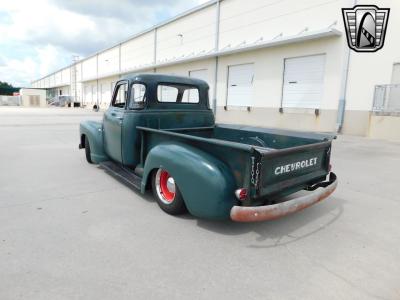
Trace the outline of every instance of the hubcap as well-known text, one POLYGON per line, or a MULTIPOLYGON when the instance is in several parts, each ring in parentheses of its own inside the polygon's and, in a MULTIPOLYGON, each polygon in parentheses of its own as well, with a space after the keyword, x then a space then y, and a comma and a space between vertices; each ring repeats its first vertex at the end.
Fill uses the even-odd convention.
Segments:
POLYGON ((175 194, 175 182, 173 178, 171 177, 170 176, 167 180, 167 187, 168 191, 169 191, 174 194, 175 194))
POLYGON ((156 174, 156 190, 159 197, 162 202, 166 204, 170 204, 174 201, 175 197, 176 186, 175 185, 175 180, 170 175, 168 172, 162 169, 158 169, 157 173, 156 174))

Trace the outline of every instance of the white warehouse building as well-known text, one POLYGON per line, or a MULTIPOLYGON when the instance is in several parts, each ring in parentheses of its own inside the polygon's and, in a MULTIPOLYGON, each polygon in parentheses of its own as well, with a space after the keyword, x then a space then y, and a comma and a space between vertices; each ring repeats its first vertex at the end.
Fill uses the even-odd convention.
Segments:
POLYGON ((83 105, 91 109, 95 103, 105 108, 109 105, 114 84, 121 78, 129 74, 151 72, 196 77, 206 80, 210 86, 210 102, 219 123, 231 123, 314 131, 339 131, 346 134, 400 140, 400 69, 400 37, 397 31, 400 26, 400 2, 393 0, 374 1, 324 0, 284 1, 262 0, 213 0, 135 35, 110 48, 103 50, 33 82, 32 87, 47 89, 50 93, 74 96, 83 105), (379 51, 371 53, 357 53, 348 48, 342 14, 342 8, 351 8, 356 4, 377 5, 381 8, 391 8, 384 47, 379 51))

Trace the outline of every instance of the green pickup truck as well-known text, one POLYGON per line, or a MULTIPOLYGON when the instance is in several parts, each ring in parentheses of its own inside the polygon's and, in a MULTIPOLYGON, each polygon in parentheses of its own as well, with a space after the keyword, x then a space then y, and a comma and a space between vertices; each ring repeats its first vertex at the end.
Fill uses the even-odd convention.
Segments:
POLYGON ((160 208, 171 215, 188 212, 197 217, 213 219, 230 219, 241 222, 261 221, 275 219, 303 209, 329 196, 337 186, 336 175, 330 171, 331 142, 336 137, 332 135, 234 125, 216 124, 213 113, 209 106, 209 87, 206 82, 192 78, 153 74, 140 74, 117 81, 110 106, 104 114, 103 122, 85 121, 80 124, 80 149, 84 148, 88 163, 98 163, 108 172, 143 192, 150 188, 160 208), (302 190, 310 191, 290 200, 281 200, 286 196, 302 190))

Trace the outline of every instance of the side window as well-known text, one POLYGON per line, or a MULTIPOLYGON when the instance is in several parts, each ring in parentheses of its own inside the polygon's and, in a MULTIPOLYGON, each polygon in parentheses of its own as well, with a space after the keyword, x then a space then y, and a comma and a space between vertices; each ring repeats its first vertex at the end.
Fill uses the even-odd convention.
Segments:
POLYGON ((132 85, 131 90, 130 100, 129 105, 129 109, 141 108, 146 100, 145 98, 146 90, 146 86, 142 84, 136 83, 132 85))
POLYGON ((127 98, 127 85, 128 84, 125 83, 117 85, 117 90, 115 94, 112 102, 112 106, 115 107, 124 108, 127 98))

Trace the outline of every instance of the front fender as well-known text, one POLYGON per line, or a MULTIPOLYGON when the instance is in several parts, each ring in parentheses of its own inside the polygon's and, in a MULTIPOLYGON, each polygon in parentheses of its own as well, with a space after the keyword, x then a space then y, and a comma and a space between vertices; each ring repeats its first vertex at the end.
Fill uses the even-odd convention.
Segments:
POLYGON ((89 121, 84 121, 80 123, 80 136, 82 141, 83 134, 89 141, 91 153, 91 158, 93 162, 98 163, 109 159, 104 150, 103 139, 103 129, 102 122, 87 120, 89 121))
POLYGON ((231 172, 227 166, 215 157, 203 151, 188 145, 179 143, 163 143, 152 148, 147 156, 144 168, 142 183, 142 192, 144 192, 148 178, 152 170, 159 168, 164 168, 172 175, 180 190, 185 202, 187 208, 191 214, 197 217, 216 219, 226 219, 230 217, 230 209, 238 203, 234 196, 235 182, 231 172))

